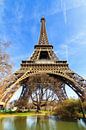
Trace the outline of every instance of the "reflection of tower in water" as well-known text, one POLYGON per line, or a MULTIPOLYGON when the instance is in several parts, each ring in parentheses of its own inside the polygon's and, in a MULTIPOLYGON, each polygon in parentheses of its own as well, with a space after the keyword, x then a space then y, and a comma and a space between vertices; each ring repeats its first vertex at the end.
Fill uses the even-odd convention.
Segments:
POLYGON ((31 117, 29 118, 28 116, 27 121, 27 128, 29 128, 29 130, 53 130, 57 129, 57 127, 55 123, 58 123, 54 120, 53 120, 46 116, 39 116, 35 117, 31 117))
POLYGON ((21 117, 15 117, 14 120, 14 124, 15 130, 27 130, 26 119, 28 117, 23 117, 19 116, 21 117))

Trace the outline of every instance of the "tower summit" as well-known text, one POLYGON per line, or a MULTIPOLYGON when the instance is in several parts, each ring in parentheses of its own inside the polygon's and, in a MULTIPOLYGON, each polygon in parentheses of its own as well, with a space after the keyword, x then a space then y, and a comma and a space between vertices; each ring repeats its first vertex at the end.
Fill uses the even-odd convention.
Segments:
POLYGON ((48 45, 49 43, 48 44, 48 39, 46 31, 46 27, 45 22, 46 22, 44 17, 42 17, 41 20, 41 26, 40 35, 38 43, 38 45, 48 45))
POLYGON ((44 17, 43 18, 42 16, 41 21, 40 36, 39 37, 38 44, 34 46, 35 50, 33 54, 30 59, 30 61, 33 61, 37 63, 46 63, 47 60, 47 63, 53 63, 59 60, 58 59, 58 58, 55 54, 53 50, 53 46, 49 44, 46 30, 46 24, 45 26, 46 21, 44 17))
POLYGON ((43 47, 47 47, 51 48, 49 47, 53 48, 53 46, 49 44, 48 38, 46 30, 46 21, 44 17, 41 18, 41 23, 40 34, 38 42, 38 44, 34 46, 34 48, 41 47, 41 48, 43 47))

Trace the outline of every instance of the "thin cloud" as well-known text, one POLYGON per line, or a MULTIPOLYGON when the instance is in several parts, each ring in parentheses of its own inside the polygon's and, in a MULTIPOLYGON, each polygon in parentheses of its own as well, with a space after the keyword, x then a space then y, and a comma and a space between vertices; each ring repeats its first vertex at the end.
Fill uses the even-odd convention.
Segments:
POLYGON ((51 9, 49 6, 49 11, 47 13, 48 15, 52 15, 56 14, 60 12, 63 12, 64 16, 65 23, 67 20, 67 15, 66 17, 67 13, 66 12, 73 9, 83 7, 81 6, 86 6, 86 0, 69 0, 71 1, 65 0, 66 1, 62 0, 58 1, 59 0, 54 0, 52 3, 51 9), (60 5, 59 3, 60 1, 60 5))
POLYGON ((68 50, 69 54, 71 54, 72 56, 72 53, 74 55, 78 52, 76 51, 80 51, 79 54, 80 52, 83 53, 79 50, 82 48, 86 48, 86 32, 84 31, 82 31, 80 32, 75 35, 71 36, 71 37, 66 39, 66 41, 63 41, 65 42, 61 44, 60 47, 62 51, 65 50, 66 52, 66 48, 68 50), (73 50, 73 53, 72 52, 73 50))
POLYGON ((86 35, 85 31, 82 31, 78 33, 70 38, 68 38, 65 42, 61 44, 59 49, 58 52, 55 52, 61 56, 61 58, 68 60, 67 61, 73 56, 81 55, 82 57, 84 55, 84 51, 80 51, 83 50, 85 50, 86 46, 86 35))
POLYGON ((4 20, 3 19, 5 6, 5 0, 0 0, 0 24, 3 24, 4 26, 4 20))
MULTIPOLYGON (((86 0, 69 0, 71 1, 66 0, 64 1, 67 7, 67 10, 72 10, 70 9, 78 8, 84 6, 86 6, 86 0)), ((62 1, 64 0, 60 0, 62 1)))
MULTIPOLYGON (((29 19, 36 19, 36 20, 40 18, 42 14, 47 16, 52 15, 54 15, 60 12, 63 12, 65 24, 67 21, 67 11, 68 11, 72 9, 77 8, 82 6, 86 6, 86 4, 85 0, 80 1, 82 0, 69 0, 71 1, 65 0, 66 1, 61 0, 57 1, 59 0, 53 0, 55 1, 51 1, 49 4, 49 5, 46 6, 46 10, 45 10, 40 7, 44 4, 42 3, 36 2, 34 6, 33 7, 33 11, 32 13, 31 11, 32 15, 30 15, 29 19)), ((20 22, 21 22, 25 15, 24 12, 25 14, 25 2, 23 1, 22 5, 20 2, 20 5, 17 1, 16 4, 15 15, 17 20, 20 22)))
POLYGON ((61 1, 61 9, 63 13, 64 17, 64 21, 66 25, 67 23, 67 10, 66 3, 62 0, 61 1))
POLYGON ((19 55, 12 58, 13 61, 25 60, 29 58, 27 57, 30 57, 31 54, 22 54, 24 55, 19 55))
POLYGON ((69 50, 68 45, 62 44, 64 45, 61 45, 59 49, 56 51, 55 52, 56 55, 61 59, 67 60, 68 62, 69 58, 69 50))
POLYGON ((5 2, 5 0, 0 0, 0 6, 3 6, 5 2))
POLYGON ((24 17, 25 5, 24 1, 21 5, 21 2, 20 5, 17 1, 15 5, 16 6, 15 11, 15 15, 14 13, 15 17, 15 18, 17 22, 17 23, 22 21, 24 17))
POLYGON ((82 44, 86 45, 86 31, 82 31, 73 36, 69 39, 68 38, 65 44, 75 44, 76 43, 78 45, 82 45, 82 44))

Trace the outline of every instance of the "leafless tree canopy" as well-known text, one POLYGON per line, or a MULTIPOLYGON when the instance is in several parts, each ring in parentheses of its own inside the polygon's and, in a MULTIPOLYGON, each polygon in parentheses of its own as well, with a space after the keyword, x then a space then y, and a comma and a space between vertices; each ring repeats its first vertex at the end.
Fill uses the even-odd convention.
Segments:
POLYGON ((8 46, 9 48, 10 43, 8 42, 6 42, 0 41, 0 97, 6 87, 7 85, 8 87, 11 81, 12 83, 12 81, 14 77, 14 76, 11 75, 12 67, 12 63, 10 61, 10 57, 6 50, 7 50, 8 46), (12 76, 9 76, 10 75, 12 76))
POLYGON ((51 103, 53 103, 53 102, 58 100, 57 93, 60 89, 60 88, 63 83, 62 81, 53 77, 48 75, 49 74, 39 74, 31 76, 21 83, 22 85, 24 84, 28 90, 27 90, 29 93, 31 95, 28 95, 28 93, 25 93, 23 98, 22 96, 19 101, 19 104, 18 105, 22 104, 21 103, 21 101, 25 103, 26 100, 27 102, 27 97, 29 101, 33 103, 33 104, 37 109, 38 112, 42 107, 46 106, 45 107, 51 103), (24 98, 25 96, 26 98, 26 99, 24 98))
POLYGON ((0 41, 0 81, 5 78, 5 77, 11 73, 12 68, 12 64, 10 62, 10 57, 8 53, 6 51, 7 47, 8 48, 10 43, 6 42, 4 42, 0 41))

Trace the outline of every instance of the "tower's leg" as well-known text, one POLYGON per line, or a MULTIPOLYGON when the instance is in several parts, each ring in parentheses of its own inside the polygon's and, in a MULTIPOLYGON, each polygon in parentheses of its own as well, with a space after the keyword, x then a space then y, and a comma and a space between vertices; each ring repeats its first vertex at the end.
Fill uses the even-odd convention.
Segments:
POLYGON ((69 85, 77 94, 80 98, 82 101, 86 100, 86 80, 84 79, 82 79, 84 78, 75 73, 72 74, 70 74, 70 76, 74 81, 74 85, 70 84, 69 85))
POLYGON ((20 97, 16 103, 16 107, 17 105, 18 109, 27 108, 28 106, 27 107, 28 104, 28 100, 30 99, 28 99, 30 94, 29 91, 28 87, 25 85, 23 85, 22 91, 20 97))
POLYGON ((59 86, 55 89, 54 90, 54 91, 57 96, 59 101, 62 101, 67 99, 68 98, 65 88, 65 84, 61 84, 63 85, 59 86))

